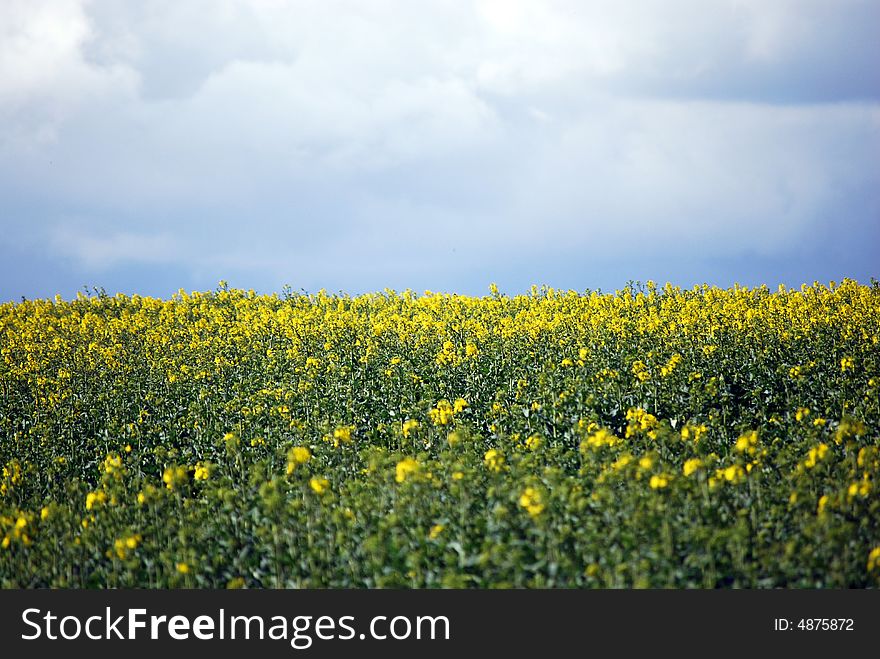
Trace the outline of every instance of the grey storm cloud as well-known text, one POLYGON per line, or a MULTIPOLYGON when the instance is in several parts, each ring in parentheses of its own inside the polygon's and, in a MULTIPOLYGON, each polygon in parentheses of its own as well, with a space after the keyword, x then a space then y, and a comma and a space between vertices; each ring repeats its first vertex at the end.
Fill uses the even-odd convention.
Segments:
POLYGON ((482 2, 153 0, 134 4, 103 0, 6 0, 0 14, 0 299, 73 292, 86 283, 165 296, 179 287, 210 288, 219 278, 265 290, 293 287, 363 290, 413 287, 481 292, 490 280, 518 289, 535 282, 579 289, 621 285, 628 279, 669 279, 679 283, 791 283, 849 276, 865 280, 878 272, 880 236, 880 43, 872 32, 880 22, 880 2, 852 0, 676 0, 635 2, 487 0, 482 2))

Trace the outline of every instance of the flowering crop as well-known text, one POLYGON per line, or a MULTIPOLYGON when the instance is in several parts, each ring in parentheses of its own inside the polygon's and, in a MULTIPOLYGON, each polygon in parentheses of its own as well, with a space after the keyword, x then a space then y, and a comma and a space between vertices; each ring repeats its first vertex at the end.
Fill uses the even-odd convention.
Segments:
POLYGON ((798 289, 631 286, 611 294, 533 288, 529 295, 506 296, 493 286, 486 297, 388 291, 355 297, 327 294, 266 296, 227 288, 160 299, 106 294, 0 304, 0 585, 7 587, 492 587, 861 587, 880 584, 880 287, 847 282, 798 289))

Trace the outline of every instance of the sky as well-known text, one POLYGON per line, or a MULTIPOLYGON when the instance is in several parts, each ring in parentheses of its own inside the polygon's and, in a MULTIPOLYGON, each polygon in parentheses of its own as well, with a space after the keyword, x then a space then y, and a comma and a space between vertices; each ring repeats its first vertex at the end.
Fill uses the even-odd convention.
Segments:
POLYGON ((314 0, 1 0, 0 5, 0 301, 73 295, 87 289, 166 297, 179 290, 212 290, 219 282, 264 293, 291 290, 361 293, 388 288, 486 294, 490 281, 512 294, 540 284, 568 290, 613 290, 635 280, 681 285, 786 285, 880 276, 880 0, 314 0))

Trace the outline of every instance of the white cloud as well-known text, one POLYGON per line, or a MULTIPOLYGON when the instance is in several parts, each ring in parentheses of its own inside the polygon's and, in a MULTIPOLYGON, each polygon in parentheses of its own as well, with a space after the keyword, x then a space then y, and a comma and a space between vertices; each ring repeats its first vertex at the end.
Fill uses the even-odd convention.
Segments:
POLYGON ((174 262, 185 256, 178 241, 168 233, 139 233, 103 229, 98 230, 79 219, 76 226, 69 224, 55 225, 50 232, 49 241, 54 251, 77 261, 89 270, 102 271, 123 263, 152 264, 165 264, 174 262))
POLYGON ((679 260, 696 251, 717 258, 748 252, 772 257, 810 240, 860 198, 862 227, 879 203, 877 45, 869 26, 880 6, 861 0, 612 1, 534 0, 323 2, 172 0, 126 3, 105 0, 11 0, 0 7, 0 212, 14 228, 6 237, 45 238, 50 249, 91 270, 155 263, 270 273, 275 281, 291 268, 306 268, 316 280, 342 272, 439 273, 452 259, 458 268, 504 267, 527 254, 539 262, 560 249, 593 250, 592 259, 639 258, 658 251, 679 260))

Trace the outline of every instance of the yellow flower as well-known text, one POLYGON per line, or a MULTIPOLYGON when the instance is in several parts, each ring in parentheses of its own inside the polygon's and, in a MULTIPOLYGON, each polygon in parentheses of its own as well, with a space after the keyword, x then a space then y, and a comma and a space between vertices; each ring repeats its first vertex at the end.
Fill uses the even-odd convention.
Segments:
POLYGON ((468 403, 462 398, 457 398, 454 403, 453 408, 453 413, 459 413, 468 407, 468 403))
POLYGON ((667 487, 669 483, 668 477, 661 475, 654 475, 650 477, 649 485, 651 489, 662 489, 667 487))
POLYGON ((446 400, 440 400, 434 409, 429 410, 429 417, 434 425, 443 426, 450 424, 453 419, 454 410, 452 405, 446 400))
POLYGON ((702 460, 698 458, 693 458, 685 461, 683 467, 683 473, 686 478, 691 475, 701 468, 703 464, 702 460))
POLYGON ((829 498, 827 495, 823 495, 818 499, 817 512, 818 515, 823 515, 829 500, 829 498))
POLYGON ((436 524, 431 527, 428 535, 429 539, 434 540, 440 535, 445 528, 443 524, 436 524))
POLYGON ((453 481, 457 481, 462 480, 464 476, 463 472, 459 471, 456 471, 451 474, 451 478, 453 481))
POLYGON ((350 425, 338 427, 333 431, 333 439, 334 447, 338 447, 341 443, 351 443, 354 430, 354 426, 350 425))
POLYGON ((697 443, 708 430, 706 426, 702 424, 696 425, 686 424, 682 429, 680 433, 683 440, 691 440, 697 443))
POLYGON ((403 423, 402 430, 403 434, 405 438, 409 438, 412 432, 418 429, 420 425, 418 420, 413 419, 408 419, 403 423))
POLYGON ((635 377, 641 382, 646 382, 651 379, 650 372, 644 362, 640 361, 635 361, 632 366, 632 371, 635 377))
POLYGON ((814 468, 818 463, 824 459, 828 452, 829 448, 826 444, 820 443, 819 445, 809 450, 808 455, 803 464, 805 468, 810 469, 814 468))
POLYGON ((840 365, 841 367, 841 372, 845 372, 848 370, 854 370, 854 362, 853 358, 849 357, 845 357, 841 359, 840 365))
MULTIPOLYGON (((630 464, 633 458, 630 454, 626 453, 619 457, 616 461, 611 464, 611 468, 616 471, 618 471, 624 468, 629 464, 630 464)), ((649 460, 650 464, 647 468, 649 469, 653 462, 649 460)))
POLYGON ((305 464, 307 462, 311 459, 312 455, 309 449, 303 446, 295 446, 290 449, 287 454, 287 474, 291 475, 299 465, 305 464))
POLYGON ((795 416, 797 421, 800 422, 810 415, 811 412, 809 408, 800 407, 796 411, 795 416))
POLYGON ((641 469, 645 471, 649 470, 654 466, 654 461, 652 457, 648 456, 644 456, 639 459, 638 465, 641 469))
POLYGON ((309 483, 312 490, 318 495, 322 495, 328 490, 330 485, 329 481, 326 478, 314 477, 311 478, 309 483))
POLYGON ((188 574, 190 571, 190 567, 187 563, 183 562, 178 562, 176 565, 176 570, 181 574, 188 574))
POLYGON ((880 571, 880 546, 877 546, 870 551, 868 555, 867 565, 867 569, 869 572, 880 571))
POLYGON ((532 518, 539 516, 545 508, 541 494, 538 490, 532 487, 526 487, 519 499, 519 503, 528 513, 532 518))
POLYGON ((725 468, 720 468, 716 470, 714 476, 709 479, 709 484, 710 488, 714 488, 723 483, 728 482, 735 485, 744 481, 748 472, 739 465, 732 465, 725 468))
POLYGON ((41 520, 45 520, 49 518, 50 516, 50 509, 47 507, 42 507, 40 513, 41 520))
POLYGON ((227 451, 233 453, 238 450, 240 442, 239 438, 236 434, 231 432, 226 432, 222 439, 225 445, 227 451))
POLYGON ((754 455, 757 451, 758 437, 758 432, 753 430, 741 435, 737 440, 735 447, 736 452, 750 455, 754 455))
POLYGON ((106 502, 107 498, 106 494, 102 489, 97 491, 89 492, 87 495, 85 504, 86 510, 91 510, 106 502))
POLYGON ((643 434, 647 435, 650 439, 656 439, 659 422, 657 418, 653 415, 640 408, 630 408, 626 414, 628 425, 626 430, 625 437, 629 438, 643 434))
POLYGON ((488 470, 497 473, 501 471, 504 467, 505 459, 503 455, 495 449, 489 449, 484 455, 484 463, 488 470))
POLYGON ((738 465, 731 465, 723 470, 723 477, 726 481, 734 483, 740 482, 744 478, 745 474, 743 468, 738 465))
POLYGON ((165 468, 163 475, 163 481, 168 490, 173 491, 179 488, 186 483, 188 477, 186 467, 173 465, 165 468))
POLYGON ((525 441, 525 447, 531 451, 536 451, 541 445, 542 441, 540 437, 536 435, 530 435, 525 441))
POLYGON ((207 480, 209 477, 209 469, 206 465, 201 462, 197 462, 194 468, 194 480, 207 480))
POLYGON ((405 482, 409 477, 417 474, 421 467, 420 463, 416 460, 410 457, 407 457, 396 464, 396 473, 395 478, 396 482, 401 483, 405 482))
POLYGON ((116 454, 109 454, 104 460, 103 464, 104 472, 108 475, 113 476, 120 473, 122 465, 122 460, 120 456, 116 454))
POLYGON ((139 533, 130 536, 116 539, 114 542, 114 548, 116 556, 121 560, 123 560, 128 557, 129 553, 137 548, 142 539, 139 533))
POLYGON ((581 442, 580 447, 580 451, 585 454, 589 449, 597 450, 604 447, 613 447, 621 443, 621 440, 608 430, 601 428, 581 442))
POLYGON ((861 481, 851 483, 847 490, 848 498, 851 500, 857 496, 863 498, 867 497, 873 489, 869 473, 864 473, 861 481))
POLYGON ((849 438, 863 436, 867 431, 866 426, 862 421, 850 419, 843 419, 840 423, 838 428, 835 433, 834 438, 835 443, 839 445, 849 438))

